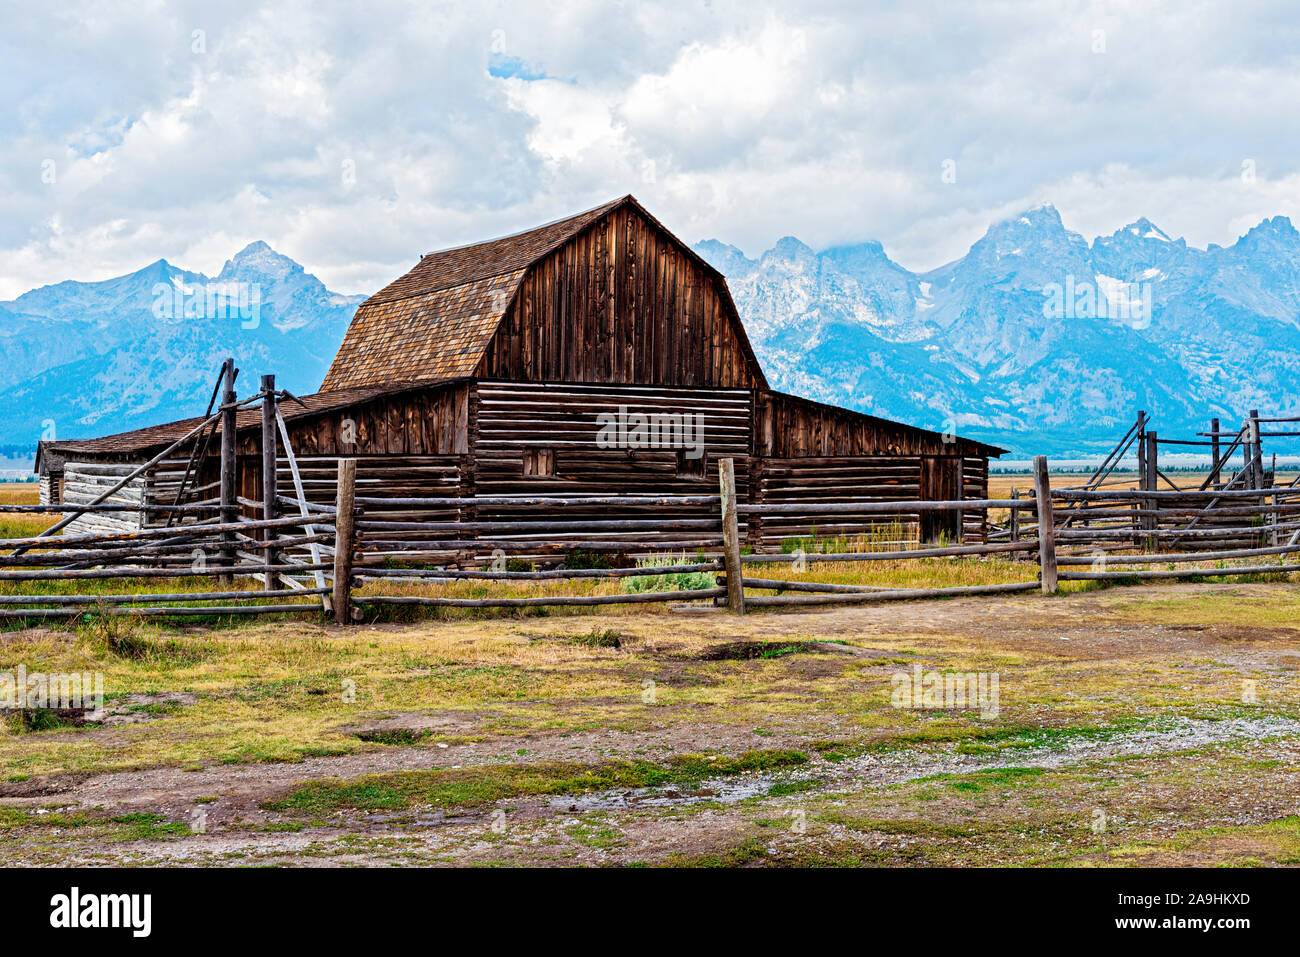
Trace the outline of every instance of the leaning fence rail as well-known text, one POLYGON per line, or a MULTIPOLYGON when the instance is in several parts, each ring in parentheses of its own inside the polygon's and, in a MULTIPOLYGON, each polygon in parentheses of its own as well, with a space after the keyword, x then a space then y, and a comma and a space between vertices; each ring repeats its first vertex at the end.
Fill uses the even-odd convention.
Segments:
MULTIPOLYGON (((224 587, 207 590, 104 593, 89 591, 67 594, 36 591, 0 593, 0 619, 75 618, 100 608, 116 614, 147 616, 191 616, 272 614, 320 612, 320 602, 268 600, 312 598, 328 591, 323 583, 311 588, 293 576, 330 570, 331 563, 267 560, 267 551, 303 546, 330 536, 292 534, 303 525, 302 517, 285 517, 269 520, 241 519, 231 522, 204 520, 171 526, 143 527, 122 531, 51 535, 47 533, 0 540, 0 582, 6 589, 64 581, 221 579, 224 587), (260 580, 265 586, 259 590, 233 588, 235 579, 260 580), (226 557, 227 542, 237 543, 235 552, 226 557), (239 601, 253 604, 211 604, 239 601)), ((124 506, 105 504, 60 505, 0 506, 4 512, 27 514, 93 514, 120 512, 124 506)), ((171 505, 157 508, 188 516, 210 514, 221 506, 171 505)))

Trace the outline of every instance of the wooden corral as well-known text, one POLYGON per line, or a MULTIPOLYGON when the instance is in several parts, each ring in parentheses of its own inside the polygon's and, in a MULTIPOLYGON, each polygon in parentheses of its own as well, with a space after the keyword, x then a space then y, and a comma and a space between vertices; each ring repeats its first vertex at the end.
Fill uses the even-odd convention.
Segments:
MULTIPOLYGON (((372 498, 453 497, 467 500, 462 507, 366 506, 369 520, 542 522, 544 511, 479 507, 474 499, 530 496, 693 495, 717 491, 719 460, 734 460, 736 493, 741 503, 986 499, 988 459, 1002 449, 771 391, 747 338, 723 277, 629 197, 515 236, 426 255, 412 270, 361 304, 319 393, 279 403, 308 498, 325 505, 333 500, 336 460, 358 459, 357 496, 372 498)), ((52 491, 62 475, 65 496, 75 495, 86 463, 142 463, 199 423, 194 419, 98 439, 42 443, 37 465, 52 491)), ((236 415, 238 492, 245 508, 261 499, 261 419, 255 408, 236 415)), ((984 541, 986 525, 982 509, 915 514, 922 539, 984 541)), ((814 526, 799 521, 765 527, 757 518, 741 531, 754 550, 773 550, 786 538, 809 535, 814 526)), ((666 515, 661 531, 643 537, 647 546, 690 541, 705 514, 666 515)), ((143 502, 175 498, 175 463, 167 462, 144 481, 143 502)), ((850 536, 876 528, 879 516, 842 514, 815 532, 850 536)), ((206 501, 216 496, 216 462, 209 456, 184 501, 206 501)), ((288 460, 280 450, 278 487, 292 496, 288 460)), ((564 513, 576 523, 599 520, 600 509, 564 513)))

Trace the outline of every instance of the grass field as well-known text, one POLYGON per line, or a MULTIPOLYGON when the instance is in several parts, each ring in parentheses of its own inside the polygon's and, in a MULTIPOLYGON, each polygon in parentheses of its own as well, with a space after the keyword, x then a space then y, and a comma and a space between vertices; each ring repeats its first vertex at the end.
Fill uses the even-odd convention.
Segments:
POLYGON ((113 619, 72 632, 36 629, 5 634, 1 668, 103 674, 108 714, 101 726, 29 728, 13 717, 0 738, 0 858, 6 863, 354 863, 829 864, 1279 864, 1300 862, 1294 804, 1300 779, 1300 591, 1292 585, 1255 584, 1112 589, 1069 596, 950 600, 807 613, 598 615, 338 627, 311 621, 161 628, 113 619), (919 667, 924 674, 998 676, 996 715, 970 707, 896 707, 895 691, 919 667))
MULTIPOLYGON (((1088 589, 1049 598, 1035 594, 732 616, 710 608, 679 612, 657 606, 584 612, 440 616, 343 628, 319 620, 154 623, 97 615, 72 628, 26 628, 0 633, 0 672, 99 673, 107 699, 101 724, 80 726, 10 712, 0 736, 0 861, 6 864, 585 864, 606 866, 1107 865, 1144 864, 1258 866, 1300 864, 1300 588, 1289 581, 1088 589), (959 679, 980 697, 899 697, 915 680, 957 689, 959 679)), ((831 564, 817 569, 820 580, 960 583, 1024 579, 1027 567, 1007 561, 831 564)))
MULTIPOLYGON (((1022 495, 1033 495, 1033 479, 1030 473, 1012 473, 992 472, 989 477, 989 492, 991 498, 1006 498, 1013 488, 1019 489, 1022 495)), ((1199 489, 1208 476, 1208 472, 1185 471, 1169 471, 1167 477, 1181 489, 1199 489)), ((1054 488, 1083 486, 1090 478, 1092 473, 1066 472, 1052 472, 1049 478, 1054 488)), ((1115 471, 1106 478, 1106 488, 1127 489, 1140 487, 1136 472, 1115 471)), ((1289 484, 1296 480, 1298 473, 1279 470, 1275 477, 1275 483, 1279 485, 1289 484)), ((1223 479, 1231 478, 1230 471, 1223 479)), ((1167 488, 1163 480, 1160 487, 1167 488)))

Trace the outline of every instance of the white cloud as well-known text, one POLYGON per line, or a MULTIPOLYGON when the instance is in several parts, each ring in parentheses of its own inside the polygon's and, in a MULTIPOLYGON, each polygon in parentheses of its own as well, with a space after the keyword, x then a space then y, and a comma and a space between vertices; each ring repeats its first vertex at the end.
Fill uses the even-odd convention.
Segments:
POLYGON ((867 5, 827 0, 763 7, 731 0, 613 5, 584 0, 542 5, 433 5, 386 0, 359 6, 241 2, 214 8, 196 0, 160 7, 87 2, 14 10, 0 50, 0 299, 63 278, 104 278, 162 258, 211 272, 244 243, 263 238, 343 292, 371 292, 431 249, 505 233, 632 191, 690 242, 711 235, 756 253, 790 233, 815 247, 874 238, 909 268, 929 268, 960 255, 993 222, 1040 201, 1056 203, 1069 227, 1092 237, 1143 215, 1194 244, 1228 243, 1266 215, 1300 216, 1300 129, 1287 122, 1300 96, 1300 76, 1293 68, 1300 18, 1267 2, 954 5, 933 0, 867 5), (524 65, 513 77, 488 72, 499 61, 524 65), (946 160, 957 181, 943 181, 946 160))

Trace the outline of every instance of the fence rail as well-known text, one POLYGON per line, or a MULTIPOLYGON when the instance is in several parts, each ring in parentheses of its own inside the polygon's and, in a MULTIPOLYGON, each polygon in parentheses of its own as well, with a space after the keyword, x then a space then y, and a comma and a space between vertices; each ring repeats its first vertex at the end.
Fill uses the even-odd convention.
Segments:
MULTIPOLYGON (((226 586, 213 589, 123 593, 76 592, 69 594, 35 590, 0 593, 0 619, 74 618, 101 607, 117 614, 148 616, 186 616, 321 613, 321 597, 330 590, 319 583, 314 588, 296 577, 333 570, 333 562, 303 561, 293 550, 333 539, 332 520, 316 521, 316 534, 295 534, 304 524, 302 517, 281 517, 263 520, 244 518, 231 522, 202 520, 168 526, 57 535, 43 534, 0 540, 0 583, 20 589, 24 584, 48 587, 50 583, 152 579, 163 583, 194 579, 219 578, 226 586), (235 580, 260 580, 262 589, 233 588, 235 580), (230 553, 231 534, 238 548, 230 553), (274 562, 266 556, 279 553, 274 562)), ((70 505, 64 503, 38 506, 3 507, 6 512, 81 516, 122 511, 122 506, 107 503, 70 505)), ((211 512, 212 507, 169 506, 186 517, 211 512)))
MULTIPOLYGON (((951 500, 739 502, 730 459, 720 462, 719 494, 682 496, 385 497, 357 494, 356 460, 338 461, 334 504, 308 501, 282 418, 276 415, 296 495, 284 495, 271 482, 260 501, 236 496, 211 503, 138 503, 98 502, 0 506, 0 513, 61 515, 53 530, 0 541, 0 582, 7 588, 67 581, 217 578, 219 585, 195 591, 47 593, 34 589, 0 595, 0 619, 67 619, 101 607, 117 614, 156 616, 327 613, 343 624, 388 607, 507 609, 705 602, 742 613, 747 609, 1058 591, 1058 582, 1257 575, 1300 571, 1287 557, 1300 554, 1300 487, 1177 489, 1051 488, 1045 458, 1035 459, 1033 496, 951 500), (816 569, 831 564, 873 562, 905 563, 947 559, 1008 561, 1014 581, 915 587, 818 581, 816 569), (761 534, 746 541, 742 529, 747 519, 784 527, 844 516, 905 525, 909 535, 884 541, 860 536, 850 550, 796 537, 793 551, 743 553, 761 534), (512 595, 402 594, 402 588, 494 583, 519 586, 621 581, 625 590, 615 593, 512 595), (989 513, 1006 511, 1006 524, 991 526, 985 542, 923 540, 921 516, 958 512, 957 530, 966 527, 963 513, 989 513), (71 519, 144 511, 167 522, 125 530, 71 531, 71 519), (622 554, 641 563, 624 567, 550 567, 573 553, 622 554), (674 587, 674 576, 713 575, 703 587, 674 587), (626 590, 632 578, 663 579, 657 590, 626 590), (803 577, 781 578, 762 573, 792 564, 803 577), (260 582, 260 590, 234 587, 237 580, 260 582), (427 521, 398 516, 431 514, 427 521), (475 518, 488 507, 495 517, 475 518)), ((131 471, 119 468, 104 480, 110 489, 131 471)))

